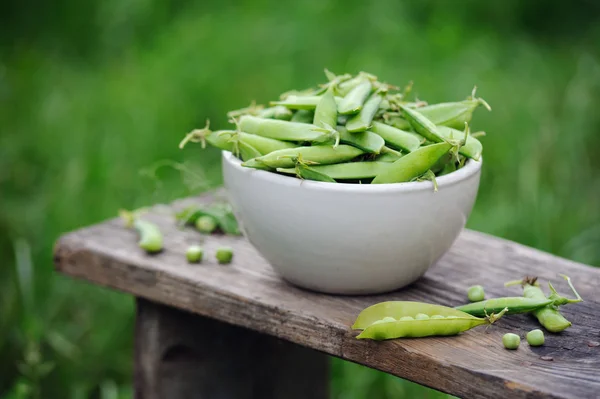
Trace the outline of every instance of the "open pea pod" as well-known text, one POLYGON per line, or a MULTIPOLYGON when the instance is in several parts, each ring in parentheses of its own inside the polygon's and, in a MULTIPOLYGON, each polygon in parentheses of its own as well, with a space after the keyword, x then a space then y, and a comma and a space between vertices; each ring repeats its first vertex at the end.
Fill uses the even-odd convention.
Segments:
POLYGON ((189 207, 176 214, 175 217, 181 224, 194 224, 199 217, 204 216, 210 216, 216 221, 219 227, 225 234, 234 235, 241 235, 239 228, 238 223, 232 211, 228 206, 221 204, 214 204, 209 206, 198 205, 189 207))
POLYGON ((481 325, 493 323, 503 315, 506 309, 498 314, 483 318, 479 318, 449 307, 419 302, 405 301, 390 301, 377 304, 363 310, 359 315, 352 328, 364 330, 356 338, 361 339, 367 339, 381 340, 410 337, 445 336, 455 335, 481 325), (419 315, 423 315, 427 318, 419 319, 419 315))

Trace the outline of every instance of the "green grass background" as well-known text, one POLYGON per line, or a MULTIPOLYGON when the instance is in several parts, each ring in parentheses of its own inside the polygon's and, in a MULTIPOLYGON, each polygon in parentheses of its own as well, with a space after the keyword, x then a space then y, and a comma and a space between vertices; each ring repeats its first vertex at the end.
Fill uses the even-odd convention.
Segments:
MULTIPOLYGON (((118 209, 169 201, 220 184, 219 152, 191 146, 180 152, 176 145, 185 133, 210 118, 213 128, 226 127, 225 111, 276 98, 281 91, 309 86, 322 80, 325 66, 336 73, 367 71, 400 86, 413 79, 418 97, 432 102, 464 99, 475 85, 494 111, 477 110, 472 128, 486 130, 482 184, 468 227, 503 237, 591 265, 600 266, 600 111, 599 7, 593 1, 526 1, 483 2, 467 0, 392 1, 209 1, 107 0, 100 2, 65 0, 44 3, 10 0, 0 18, 0 398, 130 398, 133 304, 129 297, 55 275, 52 264, 52 244, 61 233, 115 216, 118 209), (202 176, 192 187, 169 168, 158 170, 159 183, 139 173, 163 158, 184 162, 202 176)), ((385 398, 440 397, 446 395, 356 365, 333 360, 331 398, 385 398)))

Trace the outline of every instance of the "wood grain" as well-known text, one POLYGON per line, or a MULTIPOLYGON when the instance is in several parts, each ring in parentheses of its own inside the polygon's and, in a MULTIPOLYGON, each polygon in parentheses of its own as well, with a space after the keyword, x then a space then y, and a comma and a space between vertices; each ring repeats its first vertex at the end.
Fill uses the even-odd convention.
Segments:
POLYGON ((283 281, 244 238, 214 235, 204 238, 206 259, 201 265, 189 265, 184 258, 186 246, 199 242, 201 236, 192 229, 177 229, 173 222, 172 211, 193 203, 211 201, 210 195, 178 201, 172 208, 158 207, 147 217, 160 225, 165 235, 165 251, 158 255, 148 256, 137 248, 135 232, 124 229, 120 220, 115 219, 67 234, 56 243, 55 260, 57 269, 65 274, 204 316, 267 334, 402 377, 457 396, 471 398, 600 398, 600 346, 587 345, 600 340, 600 270, 481 233, 465 230, 447 254, 416 283, 403 290, 376 296, 332 296, 302 290, 283 281), (562 312, 574 325, 561 334, 546 333, 546 345, 531 349, 524 340, 518 351, 506 351, 501 344, 501 336, 508 331, 519 333, 523 339, 527 331, 540 327, 528 314, 505 317, 489 328, 479 327, 455 337, 393 340, 382 342, 358 340, 350 327, 361 309, 378 302, 388 300, 413 300, 455 306, 466 302, 466 287, 475 284, 485 285, 487 296, 509 296, 522 295, 519 287, 504 288, 503 282, 535 274, 543 281, 551 279, 561 292, 569 290, 556 273, 569 275, 586 302, 563 307, 562 312), (231 245, 236 252, 231 265, 218 265, 211 255, 219 245, 231 245))

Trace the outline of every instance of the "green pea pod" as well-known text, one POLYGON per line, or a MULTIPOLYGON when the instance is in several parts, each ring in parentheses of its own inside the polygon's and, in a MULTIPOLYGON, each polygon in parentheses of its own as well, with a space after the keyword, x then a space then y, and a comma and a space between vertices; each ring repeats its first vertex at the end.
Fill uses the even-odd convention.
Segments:
POLYGON ((362 83, 367 79, 373 81, 377 80, 377 77, 371 74, 365 72, 361 72, 356 76, 348 80, 342 82, 337 85, 336 89, 337 93, 341 96, 345 96, 357 86, 362 83))
POLYGON ((346 129, 352 133, 365 131, 371 127, 373 119, 377 111, 382 100, 383 96, 381 92, 375 92, 367 99, 359 113, 355 115, 348 120, 346 124, 346 129))
POLYGON ((501 317, 506 310, 501 311, 498 315, 491 315, 485 318, 479 318, 449 307, 419 302, 401 301, 389 301, 376 304, 365 309, 358 316, 352 328, 363 330, 356 338, 361 339, 367 338, 377 340, 383 340, 407 337, 448 336, 455 335, 481 325, 493 323, 501 317))
POLYGON ((405 119, 400 116, 395 116, 386 120, 385 123, 392 126, 404 131, 408 131, 408 130, 412 129, 412 127, 410 123, 405 119))
POLYGON ((440 158, 449 152, 452 147, 451 144, 443 142, 422 147, 404 156, 392 164, 392 167, 376 177, 372 182, 372 184, 394 183, 407 182, 424 174, 434 166, 440 158))
POLYGON ((416 132, 427 139, 433 142, 440 142, 444 140, 440 134, 435 124, 426 117, 416 110, 405 106, 400 104, 400 107, 403 111, 405 117, 416 132))
POLYGON ((332 128, 336 126, 337 122, 337 105, 334 98, 333 94, 332 89, 328 89, 323 95, 320 100, 315 110, 313 122, 314 125, 319 127, 326 128, 332 128))
POLYGON ((252 116, 242 116, 239 122, 239 129, 244 132, 274 139, 288 141, 324 142, 329 141, 334 137, 331 131, 309 124, 284 121, 272 119, 265 119, 252 116))
MULTIPOLYGON (((291 95, 284 100, 280 101, 274 101, 270 102, 270 105, 275 106, 279 105, 293 110, 315 110, 322 98, 322 96, 301 96, 291 95)), ((337 104, 341 103, 342 99, 341 97, 333 96, 337 104)))
MULTIPOLYGON (((460 146, 459 153, 467 157, 471 158, 475 160, 479 160, 481 156, 483 148, 481 142, 476 138, 468 134, 466 141, 464 145, 460 146)), ((437 131, 441 137, 447 140, 459 140, 463 139, 465 135, 463 131, 444 126, 437 126, 437 131)))
MULTIPOLYGON (((583 300, 577 292, 571 282, 568 276, 561 275, 568 283, 571 289, 575 295, 577 299, 570 299, 559 295, 549 281, 549 287, 551 291, 551 295, 546 299, 552 300, 552 303, 532 311, 531 314, 536 317, 542 326, 551 332, 557 333, 566 329, 572 325, 558 310, 558 306, 573 303, 582 302, 583 300)), ((506 283, 505 286, 519 284, 523 286, 523 293, 526 298, 542 300, 547 298, 537 282, 537 278, 525 278, 525 279, 506 283)))
POLYGON ((385 144, 383 138, 376 134, 368 131, 356 133, 349 133, 345 127, 341 126, 335 127, 340 134, 340 142, 357 147, 365 152, 370 153, 379 154, 382 150, 385 144))
POLYGON ((208 132, 204 137, 205 141, 211 145, 222 150, 233 152, 234 148, 234 143, 229 140, 231 136, 237 132, 234 131, 225 130, 221 131, 216 131, 208 132))
POLYGON ((352 146, 346 145, 340 145, 336 147, 324 145, 314 146, 299 147, 275 151, 241 164, 248 167, 256 167, 256 165, 265 165, 271 168, 289 168, 294 166, 299 156, 305 161, 310 163, 327 164, 346 162, 351 160, 364 153, 364 151, 352 146))
POLYGON ((297 146, 292 143, 283 141, 248 133, 242 132, 238 132, 238 138, 240 143, 244 143, 249 145, 256 149, 259 153, 258 157, 259 156, 267 154, 274 151, 289 148, 293 148, 297 146))
MULTIPOLYGON (((381 173, 391 166, 389 162, 368 161, 364 162, 354 162, 340 163, 328 165, 318 165, 310 166, 311 170, 321 173, 333 179, 342 180, 360 179, 367 178, 372 178, 381 173)), ((278 168, 277 171, 281 173, 290 174, 298 174, 294 168, 278 168)))
MULTIPOLYGON (((552 306, 546 306, 541 308, 537 309, 532 312, 532 315, 537 318, 541 325, 549 331, 556 333, 563 331, 573 324, 563 316, 558 310, 558 309, 552 306)), ((541 300, 542 298, 547 299, 540 287, 533 285, 526 284, 523 288, 524 297, 541 300)))
POLYGON ((326 182, 335 183, 337 182, 334 179, 321 171, 316 170, 312 167, 306 165, 302 163, 298 163, 294 169, 296 176, 301 179, 326 182))
POLYGON ((310 110, 297 110, 293 115, 291 119, 292 122, 295 122, 311 124, 313 122, 314 116, 314 112, 310 110))
POLYGON ((267 108, 258 112, 258 116, 263 118, 267 118, 283 120, 290 120, 293 114, 291 110, 281 105, 267 108))
POLYGON ((239 227, 236 219, 230 207, 225 205, 218 204, 214 204, 210 206, 206 206, 198 205, 189 207, 180 212, 175 215, 176 219, 182 224, 194 225, 199 218, 203 216, 210 216, 216 221, 220 229, 225 233, 231 235, 240 235, 239 227))
POLYGON ((471 97, 472 98, 459 102, 454 102, 440 103, 426 106, 419 108, 419 112, 430 120, 436 125, 440 125, 458 129, 463 129, 465 125, 465 122, 470 123, 474 110, 481 105, 485 106, 488 110, 492 110, 483 99, 471 97))
POLYGON ((241 141, 240 140, 237 144, 239 151, 242 160, 249 160, 258 157, 262 155, 258 150, 251 145, 245 142, 241 141))
POLYGON ((380 155, 374 159, 374 161, 379 162, 393 163, 394 162, 401 158, 405 154, 398 153, 398 154, 386 152, 380 155))
POLYGON ((538 298, 516 297, 505 297, 503 298, 495 298, 471 303, 456 307, 455 309, 468 313, 474 316, 484 316, 487 314, 500 312, 503 308, 508 308, 507 314, 516 314, 529 312, 553 303, 553 301, 545 297, 542 299, 538 298))
POLYGON ((414 151, 419 148, 423 140, 421 140, 413 133, 407 132, 380 122, 373 122, 371 129, 372 131, 382 137, 387 145, 395 149, 404 150, 410 152, 414 151))
POLYGON ((372 89, 372 83, 367 79, 365 79, 350 91, 340 102, 338 106, 338 112, 341 114, 354 114, 359 112, 363 107, 365 101, 369 95, 372 89))
POLYGON ((163 239, 162 234, 158 226, 151 222, 139 218, 132 212, 121 210, 120 213, 121 218, 124 220, 126 227, 133 228, 136 230, 139 236, 138 246, 149 253, 157 253, 163 250, 163 239))

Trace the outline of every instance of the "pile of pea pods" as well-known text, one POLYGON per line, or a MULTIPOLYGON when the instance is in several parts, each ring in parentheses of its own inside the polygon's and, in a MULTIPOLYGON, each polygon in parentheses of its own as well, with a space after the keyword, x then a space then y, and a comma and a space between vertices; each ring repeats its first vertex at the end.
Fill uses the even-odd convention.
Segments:
POLYGON ((458 170, 470 159, 480 161, 483 147, 478 139, 484 132, 471 132, 469 126, 474 112, 480 105, 491 110, 487 102, 475 96, 475 90, 463 101, 429 104, 425 101, 409 98, 412 91, 412 82, 402 89, 380 81, 370 73, 336 75, 325 69, 327 81, 312 88, 282 93, 278 100, 270 102, 268 107, 255 104, 226 114, 236 129, 211 131, 208 121, 204 128, 192 130, 180 143, 181 149, 189 142, 201 142, 204 149, 207 144, 231 152, 242 161, 243 166, 296 177, 302 179, 334 183, 380 184, 432 180, 436 189, 435 178, 458 170))

